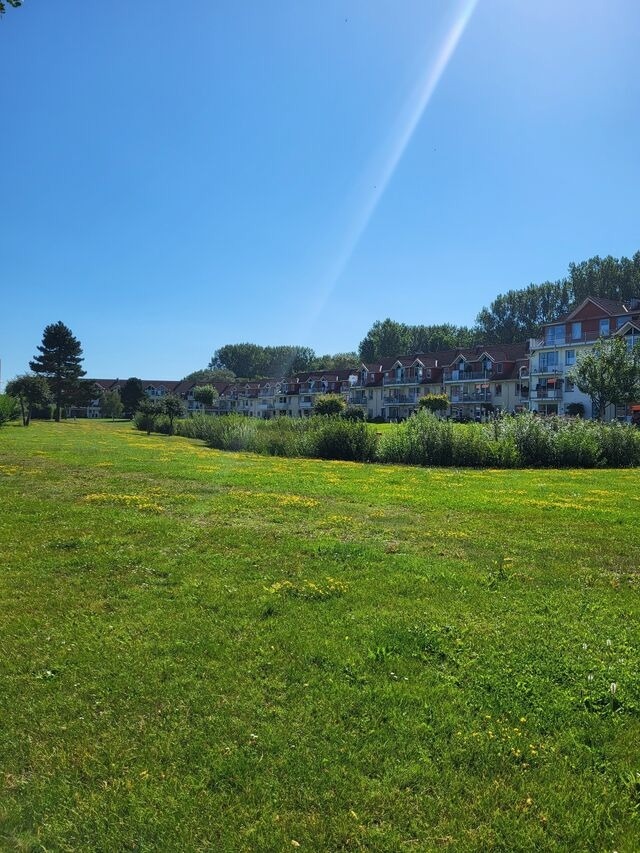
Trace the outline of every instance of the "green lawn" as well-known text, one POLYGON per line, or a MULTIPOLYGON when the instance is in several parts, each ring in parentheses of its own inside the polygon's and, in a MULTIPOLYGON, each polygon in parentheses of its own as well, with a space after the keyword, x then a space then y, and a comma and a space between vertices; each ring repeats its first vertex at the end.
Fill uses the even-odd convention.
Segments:
POLYGON ((144 851, 421 850, 500 850, 635 851, 640 849, 640 626, 639 615, 640 499, 638 471, 501 471, 433 470, 270 458, 217 452, 180 438, 148 437, 123 424, 82 422, 5 427, 0 436, 0 850, 144 851))

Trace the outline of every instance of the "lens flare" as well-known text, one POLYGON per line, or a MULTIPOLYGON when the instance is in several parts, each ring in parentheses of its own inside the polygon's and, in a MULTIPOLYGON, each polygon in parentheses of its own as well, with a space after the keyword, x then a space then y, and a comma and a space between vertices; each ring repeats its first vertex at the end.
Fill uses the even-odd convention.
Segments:
POLYGON ((316 322, 336 288, 385 192, 403 156, 448 64, 471 18, 479 0, 464 0, 437 53, 428 64, 425 72, 400 112, 397 124, 398 129, 382 159, 382 164, 372 182, 372 188, 359 210, 346 234, 340 251, 317 289, 314 310, 310 313, 316 322))

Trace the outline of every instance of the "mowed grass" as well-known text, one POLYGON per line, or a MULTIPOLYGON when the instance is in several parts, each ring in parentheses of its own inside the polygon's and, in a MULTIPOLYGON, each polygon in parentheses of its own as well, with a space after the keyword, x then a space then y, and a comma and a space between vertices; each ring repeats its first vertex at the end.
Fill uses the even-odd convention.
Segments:
POLYGON ((128 424, 80 422, 4 428, 0 440, 0 850, 164 851, 401 850, 639 850, 640 841, 639 531, 638 471, 483 471, 419 469, 269 458, 211 451, 187 440, 135 433, 128 424))

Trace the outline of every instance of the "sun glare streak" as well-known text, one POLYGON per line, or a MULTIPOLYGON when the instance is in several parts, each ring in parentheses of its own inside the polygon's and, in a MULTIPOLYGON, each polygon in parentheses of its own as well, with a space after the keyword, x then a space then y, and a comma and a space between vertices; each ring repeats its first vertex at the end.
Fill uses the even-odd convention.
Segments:
POLYGON ((320 286, 312 316, 316 322, 330 298, 345 270, 403 156, 449 62, 452 57, 479 0, 464 0, 439 50, 415 88, 399 115, 398 130, 383 158, 383 163, 375 177, 371 191, 358 212, 347 233, 341 250, 329 269, 320 286))

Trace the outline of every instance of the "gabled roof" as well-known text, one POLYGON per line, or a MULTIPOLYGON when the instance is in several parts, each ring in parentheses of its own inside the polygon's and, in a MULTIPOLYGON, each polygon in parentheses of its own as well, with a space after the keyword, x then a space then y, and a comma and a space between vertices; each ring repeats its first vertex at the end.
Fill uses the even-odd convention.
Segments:
POLYGON ((569 313, 559 320, 548 325, 556 325, 559 323, 569 322, 582 311, 585 306, 590 303, 594 305, 608 316, 619 316, 629 313, 627 306, 621 301, 589 296, 587 297, 569 313))
POLYGON ((623 335, 630 331, 640 332, 640 321, 627 320, 621 328, 616 331, 614 336, 618 336, 623 335))

